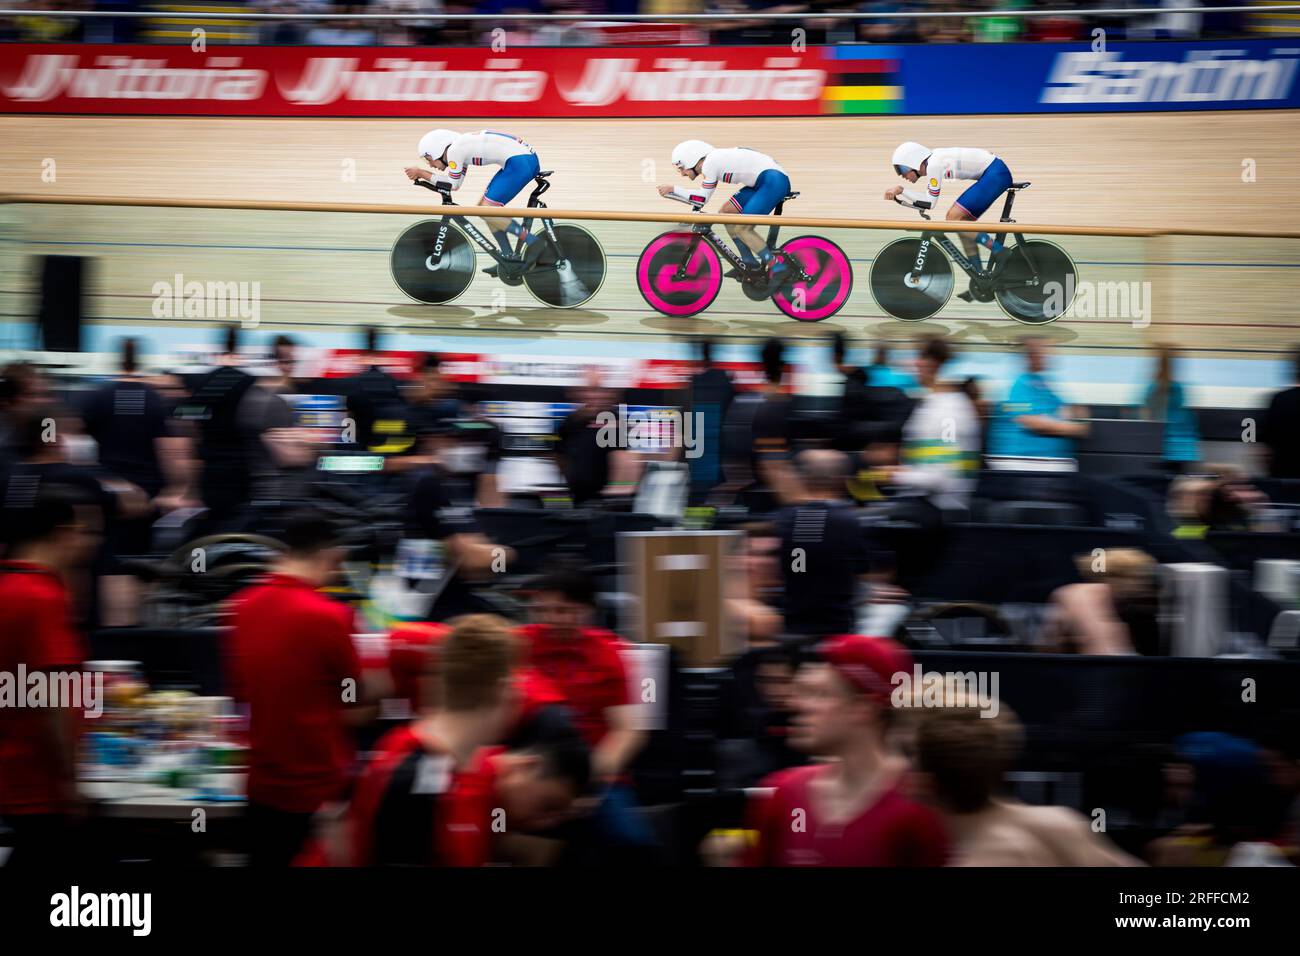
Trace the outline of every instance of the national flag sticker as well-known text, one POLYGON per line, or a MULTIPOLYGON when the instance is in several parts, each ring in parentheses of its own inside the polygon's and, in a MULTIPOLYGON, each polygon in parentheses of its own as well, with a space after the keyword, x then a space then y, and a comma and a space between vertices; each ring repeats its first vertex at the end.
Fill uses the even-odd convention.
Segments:
POLYGON ((931 196, 936 197, 940 196, 940 188, 938 179, 931 177, 928 184, 928 191, 931 196))

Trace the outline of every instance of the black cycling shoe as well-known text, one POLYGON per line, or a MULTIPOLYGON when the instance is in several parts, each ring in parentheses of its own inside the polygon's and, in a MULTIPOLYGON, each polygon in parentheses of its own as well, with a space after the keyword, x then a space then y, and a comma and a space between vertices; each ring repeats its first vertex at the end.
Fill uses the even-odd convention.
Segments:
POLYGON ((511 286, 517 286, 522 284, 523 280, 521 275, 512 271, 502 274, 498 263, 481 270, 486 274, 494 278, 497 278, 504 283, 511 286))

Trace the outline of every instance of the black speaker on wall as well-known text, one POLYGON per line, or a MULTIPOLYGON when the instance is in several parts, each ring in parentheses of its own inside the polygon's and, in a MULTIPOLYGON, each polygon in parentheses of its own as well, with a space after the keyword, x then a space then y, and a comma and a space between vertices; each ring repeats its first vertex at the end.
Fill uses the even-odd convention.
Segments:
POLYGON ((43 350, 49 351, 72 352, 81 351, 81 329, 83 310, 83 290, 88 278, 90 259, 86 257, 54 255, 41 257, 40 301, 38 323, 43 350))

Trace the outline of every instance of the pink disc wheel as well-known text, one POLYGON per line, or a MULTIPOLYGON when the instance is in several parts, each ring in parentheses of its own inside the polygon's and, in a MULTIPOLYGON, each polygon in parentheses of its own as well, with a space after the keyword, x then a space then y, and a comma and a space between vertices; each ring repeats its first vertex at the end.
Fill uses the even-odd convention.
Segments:
POLYGON ((783 313, 800 321, 820 321, 838 312, 847 301, 852 290, 853 276, 851 263, 842 249, 832 241, 818 236, 800 236, 785 242, 780 251, 799 264, 810 280, 788 283, 772 296, 774 302, 783 313))
POLYGON ((637 268, 637 284, 642 295, 650 306, 665 315, 683 317, 694 315, 708 307, 716 297, 722 285, 722 268, 718 255, 707 243, 688 232, 669 232, 658 236, 650 242, 640 256, 637 268))

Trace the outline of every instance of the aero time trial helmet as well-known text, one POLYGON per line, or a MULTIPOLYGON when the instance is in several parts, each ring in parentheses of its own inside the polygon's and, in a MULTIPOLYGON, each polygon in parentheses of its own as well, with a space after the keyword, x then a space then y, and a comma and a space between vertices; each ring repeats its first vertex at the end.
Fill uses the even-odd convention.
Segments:
POLYGON ((912 171, 918 172, 922 164, 928 159, 932 151, 928 148, 916 142, 909 141, 903 143, 894 150, 892 161, 895 171, 901 176, 912 171))
POLYGON ((454 131, 443 129, 435 129, 425 134, 420 140, 418 146, 419 156, 434 160, 440 160, 448 148, 459 135, 454 131))
POLYGON ((697 140, 690 140, 677 144, 672 153, 672 162, 677 168, 687 170, 693 169, 704 157, 715 149, 710 144, 697 140))

